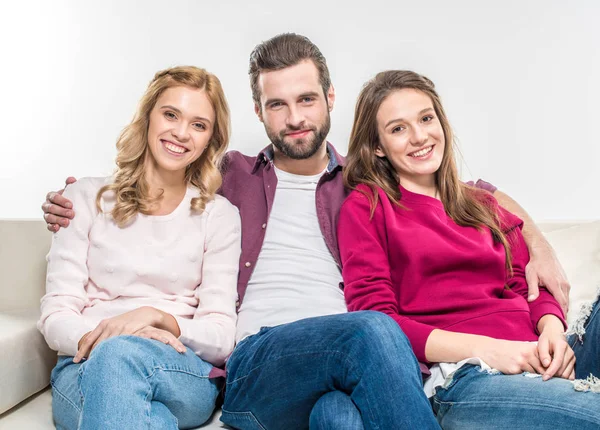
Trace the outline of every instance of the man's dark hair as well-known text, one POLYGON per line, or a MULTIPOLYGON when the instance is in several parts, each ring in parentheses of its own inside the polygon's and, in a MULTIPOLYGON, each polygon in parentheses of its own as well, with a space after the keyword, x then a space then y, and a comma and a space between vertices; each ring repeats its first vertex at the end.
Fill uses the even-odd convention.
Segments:
POLYGON ((331 80, 325 58, 317 46, 310 41, 307 37, 292 33, 283 33, 263 42, 256 46, 250 55, 249 68, 249 72, 253 99, 256 104, 260 106, 260 91, 258 87, 258 81, 260 73, 268 71, 274 71, 279 70, 296 65, 305 60, 311 60, 317 68, 319 73, 319 78, 325 97, 331 84, 331 80))

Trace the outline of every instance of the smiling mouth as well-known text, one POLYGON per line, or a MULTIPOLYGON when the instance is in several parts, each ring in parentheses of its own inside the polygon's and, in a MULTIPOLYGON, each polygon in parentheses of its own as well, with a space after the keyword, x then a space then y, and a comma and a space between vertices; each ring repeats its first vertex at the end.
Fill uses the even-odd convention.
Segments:
POLYGON ((287 133, 286 132, 286 136, 293 137, 303 137, 313 130, 311 129, 306 129, 304 130, 300 130, 287 133))
POLYGON ((177 154, 183 154, 190 151, 188 149, 184 147, 165 140, 161 140, 161 141, 166 149, 170 152, 177 154))
POLYGON ((414 158, 422 158, 426 156, 430 153, 431 153, 435 145, 432 145, 432 146, 425 148, 421 150, 410 153, 408 155, 414 158))

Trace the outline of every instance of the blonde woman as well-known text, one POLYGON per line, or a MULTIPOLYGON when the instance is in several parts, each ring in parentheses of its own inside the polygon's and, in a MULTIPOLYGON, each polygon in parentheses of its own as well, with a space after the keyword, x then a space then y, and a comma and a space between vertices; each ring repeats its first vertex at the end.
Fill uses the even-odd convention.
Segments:
POLYGON ((133 121, 125 128, 118 141, 117 170, 113 177, 105 178, 84 178, 67 187, 64 194, 78 207, 78 215, 70 227, 55 233, 48 257, 47 293, 42 300, 39 328, 51 348, 59 352, 58 362, 51 375, 54 420, 58 429, 187 428, 202 425, 212 414, 219 387, 210 376, 214 366, 221 366, 234 347, 236 288, 241 235, 240 219, 237 209, 224 198, 215 194, 221 183, 219 164, 229 140, 229 113, 223 90, 217 77, 196 67, 176 67, 157 73, 142 98, 133 121))
POLYGON ((346 300, 350 311, 375 309, 392 317, 406 334, 419 361, 429 364, 431 375, 424 384, 439 422, 443 429, 499 428, 559 428, 600 429, 600 399, 597 393, 600 374, 600 305, 596 304, 585 324, 586 335, 565 337, 566 326, 561 306, 544 288, 536 300, 529 302, 525 268, 529 261, 529 254, 521 230, 523 221, 499 206, 491 193, 460 183, 455 164, 452 131, 433 82, 411 71, 387 71, 379 74, 365 85, 358 99, 344 177, 346 185, 353 190, 341 208, 338 231, 346 300), (574 390, 574 378, 587 379, 576 383, 583 392, 574 390))

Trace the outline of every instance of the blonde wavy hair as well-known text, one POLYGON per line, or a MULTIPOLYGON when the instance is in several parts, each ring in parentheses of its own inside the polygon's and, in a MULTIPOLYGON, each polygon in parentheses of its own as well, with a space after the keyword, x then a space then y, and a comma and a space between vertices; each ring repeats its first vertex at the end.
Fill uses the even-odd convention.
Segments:
POLYGON ((382 103, 392 92, 404 89, 412 89, 420 91, 430 98, 443 130, 445 139, 445 146, 441 164, 435 175, 437 187, 446 212, 457 225, 470 226, 480 229, 483 225, 491 231, 494 241, 502 244, 505 251, 507 270, 512 271, 510 246, 501 228, 497 212, 485 191, 467 185, 460 181, 455 159, 454 136, 439 96, 432 81, 423 76, 411 71, 393 70, 378 73, 374 78, 366 83, 360 93, 356 106, 354 120, 344 172, 344 182, 349 189, 356 189, 358 185, 363 184, 369 187, 370 193, 363 192, 370 201, 372 218, 378 202, 377 188, 381 188, 392 203, 402 207, 400 185, 397 173, 387 158, 380 158, 375 154, 380 145, 377 120, 376 116, 382 103))
POLYGON ((132 122, 124 128, 116 144, 118 152, 116 159, 117 166, 114 182, 102 187, 97 194, 96 207, 101 212, 101 198, 104 193, 111 192, 115 193, 116 202, 110 214, 121 228, 126 225, 139 213, 149 214, 154 204, 162 198, 162 194, 155 197, 150 196, 149 185, 145 178, 145 162, 148 151, 148 132, 150 115, 157 101, 166 90, 173 87, 182 86, 205 91, 215 112, 215 120, 212 135, 208 145, 199 158, 186 168, 185 181, 199 189, 200 196, 191 200, 191 209, 199 213, 203 211, 207 203, 212 199, 222 183, 222 177, 219 169, 222 158, 228 146, 230 133, 230 115, 228 106, 219 78, 203 69, 191 66, 180 66, 157 72, 140 101, 132 122))

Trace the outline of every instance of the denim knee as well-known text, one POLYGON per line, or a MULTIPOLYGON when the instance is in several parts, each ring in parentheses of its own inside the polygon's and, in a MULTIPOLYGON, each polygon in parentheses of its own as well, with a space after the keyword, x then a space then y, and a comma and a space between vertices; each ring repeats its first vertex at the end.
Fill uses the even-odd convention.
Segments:
POLYGON ((112 360, 124 357, 130 357, 133 355, 137 355, 141 356, 146 355, 140 349, 141 343, 148 340, 136 336, 124 335, 109 338, 103 341, 93 350, 91 356, 96 360, 101 359, 108 359, 112 360))
POLYGON ((353 313, 355 317, 352 322, 352 330, 357 338, 366 340, 371 347, 376 348, 391 349, 389 348, 397 349, 399 346, 405 349, 412 351, 410 343, 408 339, 404 333, 393 319, 387 315, 380 312, 372 311, 361 311, 353 313))
POLYGON ((309 429, 320 430, 337 429, 341 428, 349 430, 356 430, 364 428, 362 418, 360 413, 348 394, 340 391, 331 391, 320 397, 313 407, 309 419, 309 429))

